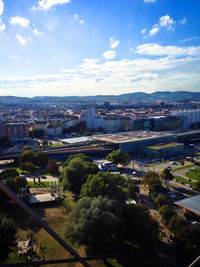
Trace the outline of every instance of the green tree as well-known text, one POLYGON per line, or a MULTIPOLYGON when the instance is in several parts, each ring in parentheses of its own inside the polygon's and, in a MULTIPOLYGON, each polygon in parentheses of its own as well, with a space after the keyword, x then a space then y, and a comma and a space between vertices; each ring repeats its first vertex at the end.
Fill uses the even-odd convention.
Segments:
POLYGON ((117 165, 118 164, 122 164, 123 166, 128 165, 128 164, 130 161, 130 155, 127 153, 122 152, 120 149, 119 150, 115 150, 108 154, 107 159, 108 160, 112 162, 112 163, 117 165))
POLYGON ((156 193, 160 192, 160 191, 162 188, 162 184, 158 174, 157 173, 152 171, 148 171, 143 177, 142 182, 144 185, 148 187, 149 191, 156 193))
POLYGON ((33 162, 34 154, 34 152, 30 151, 23 151, 18 157, 18 159, 20 163, 23 162, 33 162))
POLYGON ((172 217, 176 215, 175 211, 174 210, 174 209, 167 205, 164 205, 160 207, 159 211, 165 223, 168 225, 171 218, 172 217))
POLYGON ((127 197, 130 198, 134 199, 138 196, 136 195, 139 194, 140 190, 138 186, 131 182, 129 182, 126 190, 127 197))
POLYGON ((179 229, 176 234, 179 240, 182 245, 186 245, 187 247, 191 247, 195 246, 199 247, 200 243, 200 233, 199 229, 192 227, 194 226, 188 225, 180 228, 179 229))
POLYGON ((37 152, 35 153, 34 153, 33 157, 33 161, 34 165, 38 166, 39 167, 46 167, 47 163, 48 163, 48 159, 47 155, 43 152, 37 152))
POLYGON ((166 196, 157 196, 154 201, 156 205, 158 208, 164 205, 167 205, 168 204, 168 200, 166 196))
POLYGON ((0 253, 0 260, 5 260, 7 257, 9 253, 9 246, 11 246, 14 244, 16 231, 17 230, 15 222, 11 219, 6 216, 1 212, 0 213, 0 248, 1 246, 0 253))
POLYGON ((73 192, 74 194, 79 195, 81 187, 86 181, 87 177, 86 170, 84 164, 84 163, 81 159, 75 158, 71 160, 67 167, 63 168, 63 169, 60 175, 59 180, 61 181, 64 188, 65 189, 67 189, 73 192))
POLYGON ((84 154, 81 153, 77 154, 72 154, 69 156, 68 156, 67 160, 63 163, 63 167, 69 166, 68 165, 72 159, 77 158, 78 158, 85 162, 91 162, 91 163, 93 162, 90 157, 84 154))
POLYGON ((183 160, 179 163, 183 166, 185 165, 183 164, 185 164, 183 160))
POLYGON ((142 205, 127 204, 123 209, 122 215, 121 215, 124 220, 125 224, 124 233, 124 239, 128 242, 135 248, 140 249, 151 249, 158 235, 158 226, 157 222, 153 219, 150 216, 148 208, 142 205))
POLYGON ((161 174, 161 178, 166 181, 167 180, 173 180, 174 178, 173 174, 172 174, 168 168, 167 168, 163 169, 163 170, 161 174))
POLYGON ((32 162, 21 162, 19 166, 20 169, 26 171, 31 172, 29 173, 34 173, 36 170, 36 168, 32 162))
POLYGON ((7 168, 0 173, 0 178, 1 180, 5 180, 9 178, 14 178, 18 176, 19 174, 15 168, 7 168))
POLYGON ((118 174, 113 174, 109 172, 99 172, 98 174, 94 175, 90 175, 87 180, 83 185, 81 189, 81 197, 96 197, 100 195, 105 196, 107 196, 112 199, 125 200, 126 198, 125 191, 124 193, 123 188, 126 182, 125 178, 118 174))
POLYGON ((57 175, 59 172, 57 162, 56 160, 49 160, 48 163, 47 168, 47 172, 53 175, 57 175))
POLYGON ((169 223, 169 227, 170 231, 171 231, 176 235, 182 227, 186 226, 186 222, 182 217, 178 216, 174 216, 170 219, 169 223))
POLYGON ((31 146, 27 145, 28 146, 24 146, 22 150, 24 151, 28 150, 32 150, 33 148, 31 146))
POLYGON ((99 255, 124 251, 132 251, 136 249, 147 248, 152 248, 153 242, 156 238, 158 233, 158 225, 150 216, 147 208, 141 205, 126 205, 125 203, 112 200, 107 197, 98 196, 97 198, 84 198, 80 199, 69 214, 65 231, 65 236, 73 243, 85 246, 86 248, 87 255, 99 255))
POLYGON ((96 198, 81 198, 73 208, 68 217, 67 224, 65 231, 65 236, 73 243, 86 246, 87 255, 99 255, 107 253, 112 253, 116 251, 121 241, 119 239, 120 233, 122 233, 122 229, 120 221, 120 210, 119 206, 117 202, 106 197, 100 196, 96 198))

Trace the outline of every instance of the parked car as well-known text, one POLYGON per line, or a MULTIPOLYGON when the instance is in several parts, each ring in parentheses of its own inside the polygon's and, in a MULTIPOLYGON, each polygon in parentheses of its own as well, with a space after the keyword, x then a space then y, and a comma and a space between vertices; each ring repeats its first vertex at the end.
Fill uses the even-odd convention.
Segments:
POLYGON ((172 161, 171 164, 176 165, 178 164, 174 161, 172 161))
POLYGON ((133 178, 134 177, 136 177, 136 172, 134 170, 132 173, 133 178))

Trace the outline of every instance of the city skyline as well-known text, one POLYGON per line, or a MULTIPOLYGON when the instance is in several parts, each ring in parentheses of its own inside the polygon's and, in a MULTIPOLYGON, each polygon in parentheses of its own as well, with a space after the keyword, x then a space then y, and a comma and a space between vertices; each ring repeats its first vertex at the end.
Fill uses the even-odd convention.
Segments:
POLYGON ((0 95, 29 96, 27 97, 48 95, 59 96, 113 94, 117 95, 126 93, 141 92, 151 93, 157 91, 191 91, 198 92, 200 88, 200 77, 199 73, 200 59, 200 38, 199 33, 200 19, 198 15, 200 10, 200 5, 196 0, 178 2, 180 1, 146 0, 138 0, 134 1, 126 0, 85 1, 77 0, 46 0, 34 1, 14 0, 10 1, 0 0, 0 95))

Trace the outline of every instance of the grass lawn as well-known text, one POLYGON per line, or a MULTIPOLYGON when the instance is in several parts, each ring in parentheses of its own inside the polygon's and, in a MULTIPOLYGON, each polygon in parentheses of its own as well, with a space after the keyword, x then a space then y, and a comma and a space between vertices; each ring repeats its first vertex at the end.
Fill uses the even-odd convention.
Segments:
POLYGON ((30 174, 30 172, 23 170, 22 170, 19 168, 15 168, 16 170, 19 174, 23 173, 30 174))
POLYGON ((157 162, 149 164, 147 165, 149 166, 152 167, 150 166, 155 166, 165 164, 171 162, 169 161, 165 161, 163 162, 157 162))
POLYGON ((176 171, 181 170, 193 167, 194 166, 196 165, 193 164, 189 164, 181 167, 179 167, 173 170, 176 171))
POLYGON ((53 147, 51 148, 58 147, 62 147, 64 145, 56 144, 50 144, 52 145, 48 145, 48 147, 53 147))
POLYGON ((46 181, 44 182, 40 182, 40 184, 37 182, 35 182, 35 187, 33 182, 28 182, 28 184, 30 187, 39 188, 50 187, 51 186, 50 182, 46 181))
POLYGON ((185 184, 189 184, 193 186, 195 185, 195 182, 190 181, 179 176, 175 176, 173 177, 179 181, 179 182, 183 182, 185 184))
POLYGON ((200 168, 197 168, 199 169, 188 171, 188 173, 187 171, 185 175, 190 178, 200 181, 200 168))
MULTIPOLYGON (((58 243, 42 228, 20 209, 17 206, 16 208, 10 207, 7 211, 8 215, 15 220, 18 227, 16 238, 23 240, 29 235, 33 235, 33 238, 36 242, 36 252, 37 256, 41 257, 45 257, 45 260, 56 259, 60 259, 73 258, 70 253, 69 253, 58 243)), ((68 213, 74 204, 72 198, 65 200, 65 205, 69 204, 69 209, 66 209, 63 205, 59 205, 37 206, 32 209, 58 234, 65 240, 65 227, 67 220, 68 213)), ((17 255, 16 250, 13 250, 9 255, 6 263, 14 263, 21 262, 17 255)), ((77 263, 65 263, 57 265, 44 265, 50 267, 67 267, 74 267, 83 266, 76 262, 77 263)), ((90 261, 91 266, 96 267, 107 267, 103 262, 99 260, 97 261, 90 261)), ((108 259, 108 262, 113 266, 118 267, 122 266, 114 259, 108 259)), ((79 248, 72 246, 83 258, 85 255, 83 247, 79 248)))

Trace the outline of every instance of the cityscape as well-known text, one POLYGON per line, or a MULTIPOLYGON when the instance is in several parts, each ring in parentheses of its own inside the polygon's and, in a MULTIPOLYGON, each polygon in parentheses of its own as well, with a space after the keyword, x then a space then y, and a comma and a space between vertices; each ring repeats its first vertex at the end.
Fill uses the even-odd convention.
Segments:
POLYGON ((62 0, 33 0, 29 1, 17 0, 10 1, 0 0, 0 248, 0 266, 100 266, 185 267, 200 266, 200 94, 199 19, 200 3, 194 0, 182 3, 158 0, 104 0, 100 1, 62 0))

